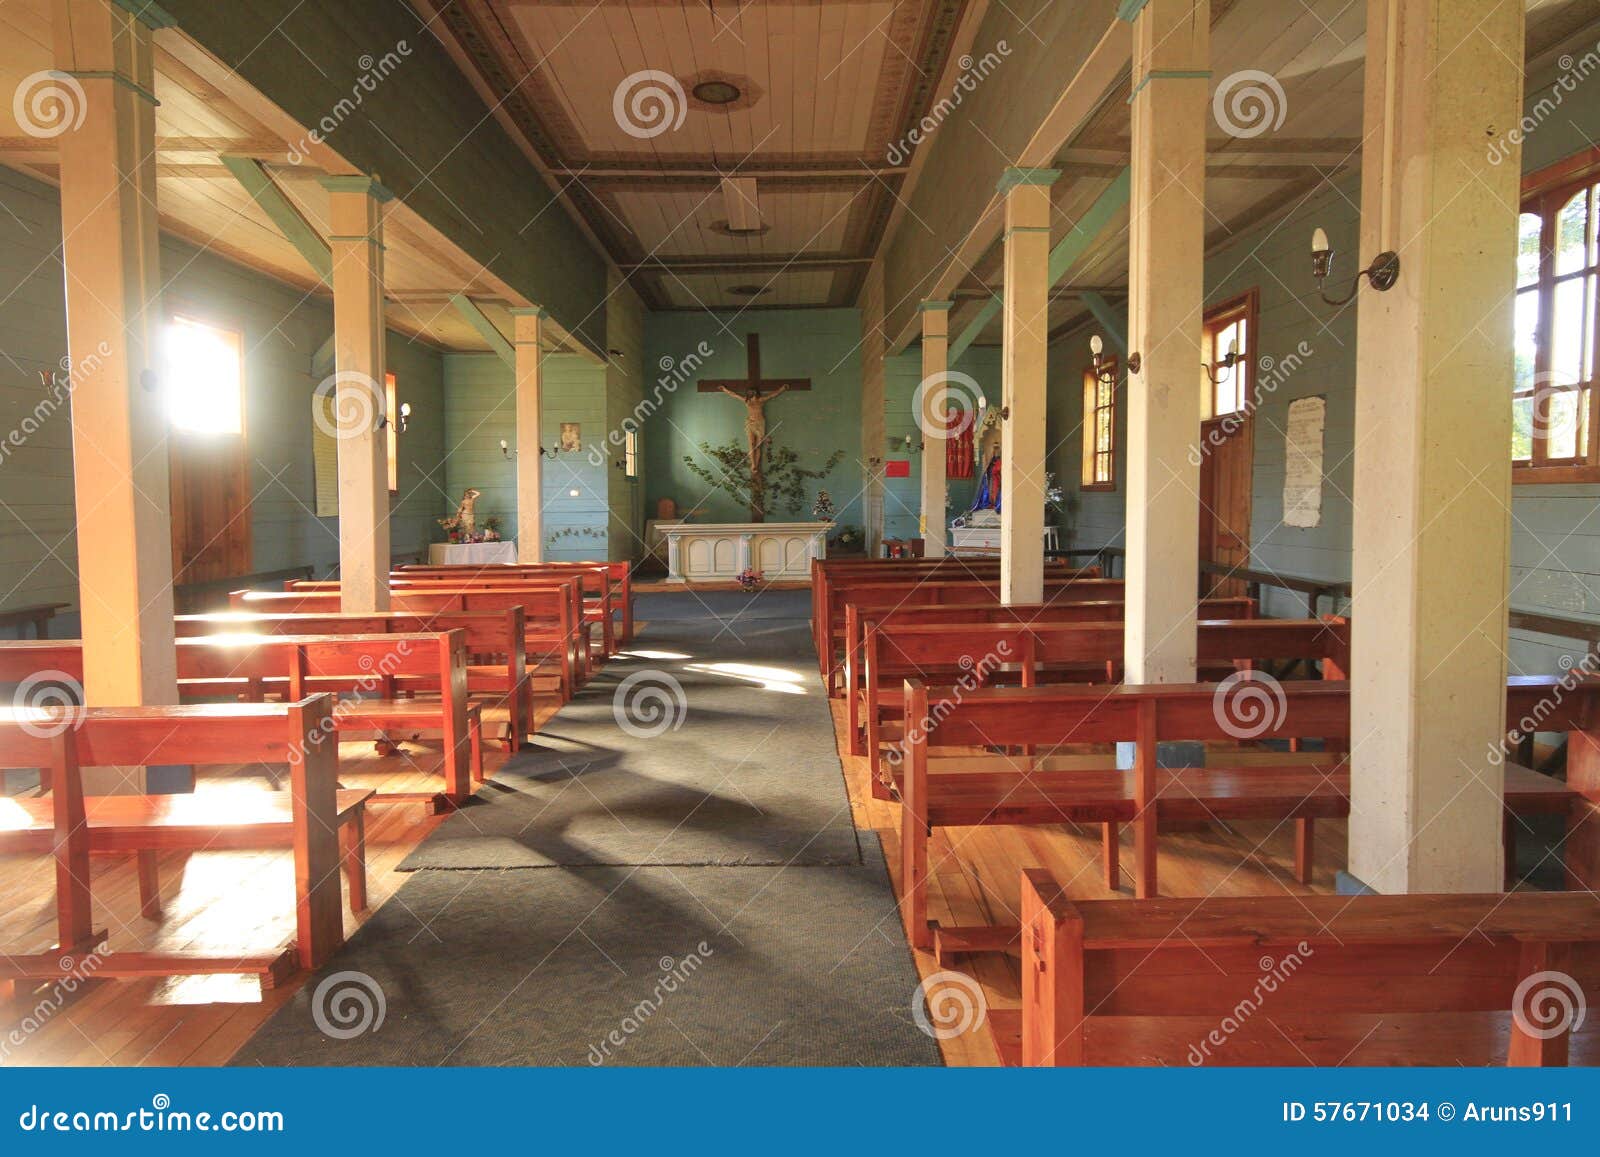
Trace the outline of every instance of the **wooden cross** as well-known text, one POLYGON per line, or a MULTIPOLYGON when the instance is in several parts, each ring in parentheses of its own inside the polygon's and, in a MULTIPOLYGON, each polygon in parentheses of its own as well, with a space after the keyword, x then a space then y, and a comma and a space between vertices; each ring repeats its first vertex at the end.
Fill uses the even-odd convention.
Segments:
POLYGON ((745 403, 747 408, 746 431, 752 480, 759 484, 764 446, 766 439, 765 403, 788 390, 807 391, 811 389, 811 379, 765 379, 761 378, 759 335, 752 333, 746 336, 748 363, 747 377, 743 379, 709 379, 698 382, 698 392, 723 392, 745 403))

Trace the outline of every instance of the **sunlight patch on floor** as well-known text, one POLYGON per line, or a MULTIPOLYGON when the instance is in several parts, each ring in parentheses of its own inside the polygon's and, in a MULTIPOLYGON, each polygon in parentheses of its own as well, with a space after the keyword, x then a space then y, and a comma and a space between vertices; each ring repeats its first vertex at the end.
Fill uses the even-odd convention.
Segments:
POLYGON ((686 665, 685 670, 710 674, 736 679, 773 692, 804 696, 807 692, 801 684, 804 676, 800 673, 779 667, 723 662, 711 663, 693 663, 686 665))

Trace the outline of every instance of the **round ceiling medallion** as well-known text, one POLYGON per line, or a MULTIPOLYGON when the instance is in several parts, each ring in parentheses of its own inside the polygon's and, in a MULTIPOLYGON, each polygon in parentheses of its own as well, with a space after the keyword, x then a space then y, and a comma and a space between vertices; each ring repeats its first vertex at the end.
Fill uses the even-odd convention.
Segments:
POLYGON ((733 83, 723 80, 706 80, 694 85, 691 91, 695 98, 704 103, 716 105, 728 105, 738 100, 742 94, 740 89, 733 83))

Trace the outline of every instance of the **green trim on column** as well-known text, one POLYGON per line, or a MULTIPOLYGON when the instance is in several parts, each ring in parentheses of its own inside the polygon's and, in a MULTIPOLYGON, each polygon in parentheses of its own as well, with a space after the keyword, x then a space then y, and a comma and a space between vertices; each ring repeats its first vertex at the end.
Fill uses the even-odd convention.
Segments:
POLYGON ((953 302, 946 300, 942 301, 930 300, 924 300, 918 305, 919 312, 947 312, 953 308, 953 302))
POLYGON ((333 263, 330 246, 285 195, 260 162, 250 158, 222 154, 219 159, 308 263, 322 281, 331 284, 333 263))
POLYGON ((502 361, 515 368, 515 352, 514 347, 483 312, 479 306, 464 294, 451 294, 450 302, 485 340, 502 361))
POLYGON ((1147 0, 1121 0, 1116 13, 1116 19, 1131 23, 1145 7, 1147 0))
POLYGON ((1212 74, 1209 70, 1158 70, 1148 71, 1132 90, 1128 99, 1127 103, 1132 104, 1135 98, 1152 80, 1191 79, 1209 79, 1212 74))
POLYGON ((113 5, 127 12, 152 29, 178 27, 178 22, 174 17, 153 0, 112 0, 113 5))
POLYGON ((997 184, 997 191, 1004 194, 1019 186, 1050 186, 1060 177, 1060 170, 1034 167, 1008 167, 1003 172, 997 184))
POLYGON ((1100 294, 1091 292, 1080 293, 1080 301, 1085 305, 1104 331, 1106 340, 1117 350, 1122 359, 1126 360, 1128 353, 1127 341, 1122 329, 1120 320, 1110 306, 1100 294))
POLYGON ((331 192, 365 192, 381 203, 387 202, 394 199, 394 194, 375 177, 360 175, 333 175, 320 178, 320 185, 331 192))
POLYGON ((311 364, 313 375, 321 375, 323 368, 332 368, 335 358, 335 335, 330 333, 328 337, 313 355, 311 364))
POLYGON ((152 91, 120 72, 108 70, 65 70, 51 69, 47 74, 53 76, 62 76, 74 79, 91 80, 110 80, 142 97, 154 106, 160 107, 161 103, 152 91))
POLYGON ((547 311, 544 307, 538 306, 530 307, 517 307, 509 308, 508 312, 514 317, 521 316, 529 316, 542 318, 549 316, 547 311))

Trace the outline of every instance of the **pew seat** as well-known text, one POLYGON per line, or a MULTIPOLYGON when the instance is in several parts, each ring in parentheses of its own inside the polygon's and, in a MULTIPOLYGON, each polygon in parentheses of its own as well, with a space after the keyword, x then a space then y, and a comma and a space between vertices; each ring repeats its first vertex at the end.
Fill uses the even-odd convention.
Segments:
MULTIPOLYGON (((1458 895, 1213 897, 1143 901, 1071 899, 1047 870, 1022 871, 1021 1010, 989 1013, 998 1051, 1007 1062, 1038 1066, 1101 1064, 1277 1065, 1360 1064, 1454 1064, 1566 1065, 1572 1057, 1573 1016, 1552 1015, 1552 998, 1581 1008, 1600 993, 1600 908, 1583 892, 1458 895)), ((1578 1060, 1593 1059, 1596 1049, 1593 1034, 1579 1039, 1578 1060)))

